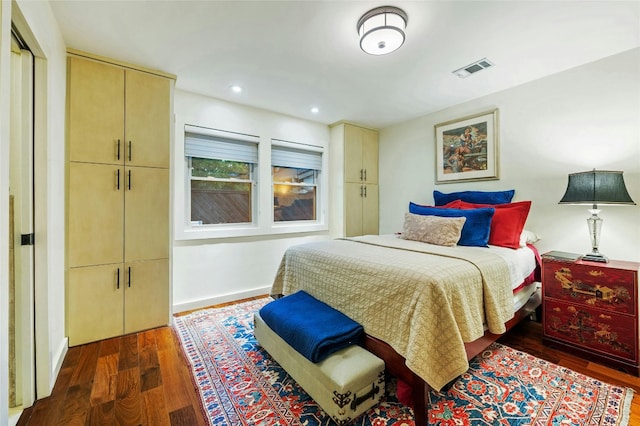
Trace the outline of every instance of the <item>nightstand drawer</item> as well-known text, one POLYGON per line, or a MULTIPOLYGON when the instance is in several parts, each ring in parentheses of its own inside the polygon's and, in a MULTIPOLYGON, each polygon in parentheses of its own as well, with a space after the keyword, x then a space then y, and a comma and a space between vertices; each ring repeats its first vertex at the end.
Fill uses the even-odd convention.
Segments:
POLYGON ((598 352, 624 359, 637 363, 638 359, 638 353, 636 345, 638 332, 638 324, 636 319, 627 315, 614 313, 609 310, 602 310, 574 303, 567 303, 553 299, 545 298, 544 303, 544 337, 553 338, 591 352, 598 352))
POLYGON ((604 267, 585 262, 568 262, 544 259, 543 270, 544 296, 564 301, 578 306, 593 307, 616 313, 622 313, 636 316, 636 271, 609 267, 604 267))

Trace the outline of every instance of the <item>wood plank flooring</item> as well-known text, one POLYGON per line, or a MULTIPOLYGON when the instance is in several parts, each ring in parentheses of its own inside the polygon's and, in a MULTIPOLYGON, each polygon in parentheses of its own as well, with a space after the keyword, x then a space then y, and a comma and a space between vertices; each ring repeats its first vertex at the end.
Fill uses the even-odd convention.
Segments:
MULTIPOLYGON (((51 396, 38 401, 34 406, 24 411, 19 421, 18 426, 63 425, 155 425, 193 426, 206 424, 195 386, 175 332, 169 326, 75 347, 69 349, 51 396)), ((536 356, 607 382, 631 387, 637 392, 634 396, 631 414, 630 425, 640 425, 640 378, 625 374, 542 345, 542 331, 540 323, 526 320, 498 341, 536 356)))

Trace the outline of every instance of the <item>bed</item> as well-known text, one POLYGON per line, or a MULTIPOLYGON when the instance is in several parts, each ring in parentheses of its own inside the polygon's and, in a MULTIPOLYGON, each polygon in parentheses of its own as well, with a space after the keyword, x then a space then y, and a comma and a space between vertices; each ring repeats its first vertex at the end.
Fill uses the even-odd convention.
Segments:
POLYGON ((487 247, 443 246, 408 240, 395 235, 371 235, 299 245, 289 248, 283 257, 270 293, 275 297, 303 290, 347 315, 364 326, 366 337, 364 345, 367 349, 384 359, 388 371, 412 386, 416 424, 425 424, 425 398, 428 387, 439 390, 468 369, 468 361, 533 310, 540 304, 539 284, 535 279, 537 267, 537 253, 532 246, 517 249, 492 246, 487 247))

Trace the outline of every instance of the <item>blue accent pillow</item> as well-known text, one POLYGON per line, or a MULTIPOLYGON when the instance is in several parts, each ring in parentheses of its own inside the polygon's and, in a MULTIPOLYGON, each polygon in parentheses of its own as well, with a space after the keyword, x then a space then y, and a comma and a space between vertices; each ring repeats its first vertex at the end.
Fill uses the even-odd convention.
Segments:
POLYGON ((467 191, 455 192, 447 194, 434 190, 433 192, 434 202, 435 206, 443 206, 454 200, 461 200, 469 203, 482 204, 493 204, 491 205, 510 203, 516 190, 492 191, 467 191))
POLYGON ((491 221, 495 211, 495 208, 459 209, 452 209, 424 206, 410 202, 409 207, 409 212, 414 214, 438 216, 443 217, 465 217, 466 220, 462 229, 460 239, 457 245, 487 247, 490 233, 491 221))

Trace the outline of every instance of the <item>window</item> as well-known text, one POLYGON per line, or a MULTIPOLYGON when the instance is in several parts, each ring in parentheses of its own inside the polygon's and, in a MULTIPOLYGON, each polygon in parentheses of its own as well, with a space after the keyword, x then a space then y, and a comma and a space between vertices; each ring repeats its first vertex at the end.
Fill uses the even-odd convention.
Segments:
POLYGON ((192 225, 245 224, 254 222, 254 215, 256 195, 254 189, 256 185, 255 177, 258 160, 258 138, 251 136, 186 125, 185 134, 185 155, 187 159, 190 183, 190 219, 192 225))
POLYGON ((272 169, 274 222, 305 221, 316 221, 318 216, 318 185, 322 162, 322 152, 316 147, 273 140, 271 160, 272 169))

